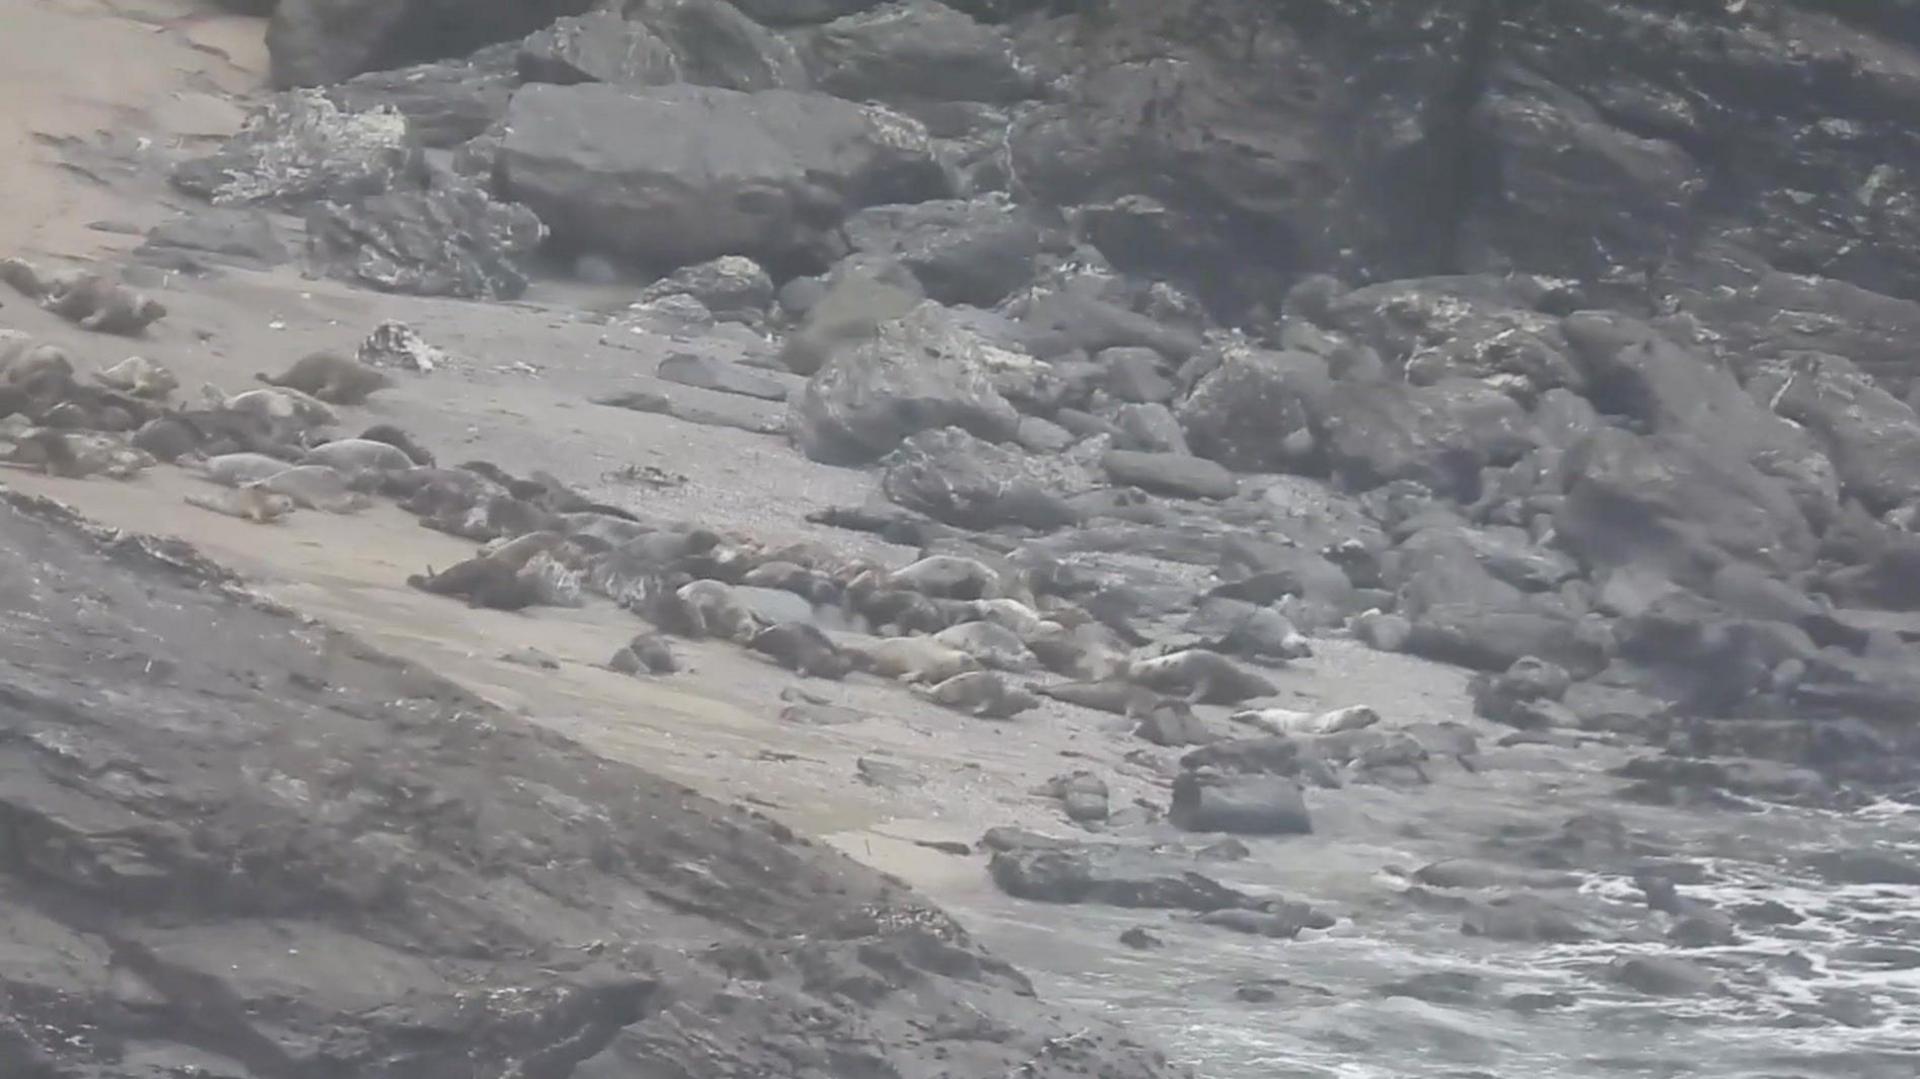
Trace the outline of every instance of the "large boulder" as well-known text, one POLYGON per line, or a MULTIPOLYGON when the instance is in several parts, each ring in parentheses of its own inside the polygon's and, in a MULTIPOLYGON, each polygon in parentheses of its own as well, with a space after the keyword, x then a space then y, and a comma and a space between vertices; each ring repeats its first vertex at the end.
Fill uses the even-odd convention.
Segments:
POLYGON ((401 112, 383 107, 361 112, 344 111, 320 91, 298 90, 275 95, 248 118, 243 128, 211 154, 181 162, 170 177, 175 187, 220 205, 259 205, 295 209, 320 199, 345 202, 398 189, 418 188, 426 179, 424 151, 401 112))
POLYGON ((832 353, 790 408, 788 427, 800 449, 813 460, 842 465, 858 465, 878 460, 916 432, 954 426, 991 441, 1011 442, 1018 434, 1019 414, 994 387, 988 346, 934 304, 924 304, 902 317, 880 323, 870 337, 832 353))
POLYGON ((876 6, 882 0, 735 0, 735 5, 752 18, 769 26, 814 24, 823 23, 876 6))
POLYGON ((943 303, 990 307, 1031 283, 1040 246, 1040 229, 1031 214, 1002 197, 991 196, 970 200, 937 200, 911 205, 874 206, 852 214, 846 222, 845 233, 855 252, 895 259, 911 271, 931 298, 943 303))
POLYGON ((726 0, 653 0, 630 15, 650 27, 672 48, 682 80, 692 83, 750 92, 771 89, 809 90, 810 80, 798 52, 787 39, 763 27, 726 0))
POLYGON ((724 256, 714 260, 681 268, 644 288, 635 303, 646 304, 671 296, 687 296, 697 300, 720 321, 735 321, 757 326, 764 323, 774 298, 774 285, 766 271, 750 259, 740 256, 724 256))
POLYGON ((522 38, 563 16, 580 14, 592 6, 594 0, 279 0, 266 34, 273 85, 282 88, 315 86, 340 82, 363 72, 464 55, 488 45, 522 38))
POLYGON ((774 89, 754 94, 685 84, 642 89, 585 84, 572 86, 529 85, 514 95, 496 165, 507 194, 528 204, 553 230, 554 239, 569 250, 598 252, 665 269, 729 254, 745 254, 771 266, 818 259, 822 242, 851 207, 940 197, 947 185, 922 128, 887 111, 825 97, 774 89))
POLYGON ((538 218, 524 206, 493 201, 485 192, 451 176, 430 189, 384 193, 349 203, 319 202, 308 212, 307 251, 310 263, 324 274, 394 293, 468 298, 513 299, 525 292, 528 282, 522 263, 535 252, 547 233, 538 218))
POLYGON ((1878 513, 1920 499, 1920 418, 1910 405, 1892 396, 1848 359, 1820 353, 1792 354, 1784 372, 1758 381, 1759 388, 1767 391, 1774 410, 1812 432, 1826 447, 1847 493, 1878 513))
POLYGON ((808 65, 819 88, 849 99, 893 102, 938 101, 1008 102, 1031 96, 1037 86, 1031 73, 1018 60, 1008 39, 995 29, 935 0, 899 0, 876 9, 843 17, 806 35, 808 65))
POLYGON ((1452 378, 1425 387, 1397 383, 1337 382, 1326 396, 1321 424, 1328 463, 1336 479, 1349 490, 1364 491, 1399 479, 1418 482, 1437 494, 1468 502, 1478 498, 1482 469, 1513 464, 1532 448, 1536 437, 1525 411, 1510 397, 1477 380, 1452 378))
POLYGON ((598 10, 581 16, 563 18, 521 41, 515 55, 517 73, 523 81, 564 85, 592 82, 645 86, 684 81, 680 60, 673 46, 646 23, 624 18, 611 10, 598 10))
POLYGON ((387 106, 405 116, 422 145, 432 148, 452 148, 477 136, 503 117, 518 81, 514 66, 514 45, 490 47, 464 59, 440 61, 390 70, 369 72, 325 89, 327 96, 347 112, 362 112, 387 106))
POLYGON ((1296 471, 1311 468, 1320 449, 1312 426, 1332 388, 1324 360, 1303 352, 1271 352, 1236 343, 1217 347, 1216 366, 1202 378, 1177 412, 1191 450, 1235 470, 1249 472, 1296 471))
POLYGON ((1813 530, 1788 489, 1725 448, 1679 432, 1645 437, 1609 427, 1589 436, 1569 452, 1567 496, 1554 524, 1561 543, 1592 567, 1612 569, 1638 564, 1682 585, 1703 586, 1728 558, 1783 572, 1802 570, 1812 563, 1816 545, 1813 530))
POLYGON ((1059 468, 1048 468, 1048 458, 1032 458, 1015 448, 984 442, 963 430, 951 427, 915 433, 885 458, 882 491, 892 503, 962 528, 984 530, 1011 525, 1045 532, 1077 523, 1080 515, 1053 489, 1059 487, 1059 468))
POLYGON ((1588 311, 1569 315, 1562 327, 1587 377, 1587 397, 1600 411, 1630 418, 1648 433, 1674 432, 1712 441, 1747 459, 1762 473, 1786 484, 1809 519, 1823 523, 1837 508, 1838 484, 1833 465, 1804 430, 1759 404, 1729 371, 1677 344, 1645 323, 1617 313, 1588 311))
POLYGON ((1424 385, 1455 376, 1488 379, 1535 395, 1557 387, 1580 388, 1584 383, 1583 374, 1571 359, 1557 317, 1539 308, 1551 298, 1551 290, 1538 280, 1477 274, 1389 281, 1332 295, 1307 314, 1321 325, 1344 332, 1372 348, 1409 382, 1424 385))
POLYGON ((800 323, 789 333, 780 353, 780 361, 795 374, 811 377, 838 351, 872 341, 882 323, 910 314, 925 301, 924 291, 908 270, 891 261, 871 262, 850 259, 836 266, 824 281, 804 280, 791 281, 780 293, 783 310, 800 316, 800 323), (817 284, 818 290, 808 297, 802 310, 793 302, 800 285, 817 284))

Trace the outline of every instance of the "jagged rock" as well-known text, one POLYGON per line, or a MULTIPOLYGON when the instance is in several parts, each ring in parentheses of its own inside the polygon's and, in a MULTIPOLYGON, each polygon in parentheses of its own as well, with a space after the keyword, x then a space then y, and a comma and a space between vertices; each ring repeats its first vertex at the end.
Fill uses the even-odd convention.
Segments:
POLYGON ((790 411, 789 426, 799 447, 813 460, 852 466, 877 460, 917 431, 954 426, 991 441, 1012 441, 1018 429, 1019 415, 993 387, 985 345, 945 316, 939 306, 926 303, 902 317, 882 322, 871 339, 836 351, 810 380, 790 411))
POLYGON ((514 45, 501 45, 482 50, 463 60, 448 60, 385 71, 370 71, 325 89, 326 96, 347 112, 362 112, 385 106, 407 117, 412 134, 428 148, 452 148, 474 138, 502 119, 517 83, 514 65, 514 45))
POLYGON ((389 107, 360 112, 345 112, 319 91, 298 90, 274 95, 249 118, 242 130, 209 156, 185 160, 174 169, 170 180, 179 189, 221 205, 262 205, 293 209, 321 199, 345 203, 395 190, 415 189, 425 184, 426 168, 422 150, 405 117, 389 107))
POLYGON ((182 252, 216 256, 261 266, 277 266, 289 260, 291 255, 271 220, 266 214, 254 209, 219 207, 207 207, 190 211, 151 228, 137 254, 147 258, 170 259, 182 252))
POLYGON ((519 39, 562 16, 579 14, 592 6, 592 0, 478 0, 461 4, 451 12, 445 0, 279 0, 266 33, 273 85, 279 88, 306 87, 342 82, 362 72, 468 54, 487 45, 519 39))
POLYGON ((645 22, 628 19, 609 9, 563 18, 525 38, 515 50, 515 67, 522 82, 568 85, 589 81, 638 86, 662 85, 684 80, 680 62, 672 45, 645 22))
POLYGON ((898 0, 876 10, 847 15, 805 35, 807 64, 820 88, 844 98, 893 102, 934 100, 1009 102, 1031 96, 1037 86, 1031 74, 1017 59, 1010 43, 1001 33, 936 0, 898 0))
POLYGON ((1124 450, 1110 450, 1101 456, 1101 466, 1111 480, 1117 484, 1134 486, 1153 492, 1187 498, 1220 499, 1233 497, 1239 488, 1232 474, 1216 462, 1197 457, 1168 453, 1154 453, 1124 450))
POLYGON ((1856 498, 1877 513, 1920 499, 1920 420, 1913 408, 1884 390, 1856 366, 1842 357, 1815 353, 1790 354, 1785 372, 1754 381, 1756 391, 1766 394, 1772 410, 1802 425, 1824 444, 1848 496, 1856 498))
POLYGON ((1133 346, 1151 348, 1172 362, 1182 362, 1200 350, 1202 343, 1198 335, 1182 327, 1170 325, 1074 287, 1043 290, 1026 297, 1015 307, 1033 352, 1044 359, 1079 350, 1091 354, 1113 347, 1133 346))
POLYGON ((848 210, 867 205, 940 197, 947 186, 924 133, 915 122, 877 108, 782 89, 751 93, 685 85, 637 87, 526 85, 512 99, 496 164, 505 193, 531 207, 552 230, 555 241, 568 250, 600 253, 667 269, 729 254, 746 255, 771 266, 819 258, 820 245, 848 210), (636 129, 650 133, 645 140, 629 137, 636 129))
POLYGON ((741 12, 739 7, 724 0, 652 0, 643 6, 630 6, 629 17, 645 23, 674 51, 680 81, 748 92, 774 89, 809 90, 809 77, 797 49, 787 38, 771 31, 741 12))
POLYGON ((1177 827, 1189 831, 1258 835, 1311 833, 1311 820, 1301 787, 1290 779, 1265 776, 1220 776, 1190 771, 1182 773, 1174 782, 1168 819, 1177 827))
POLYGON ((1363 491, 1397 480, 1414 480, 1438 494, 1469 502, 1478 497, 1482 471, 1489 466, 1510 465, 1533 447, 1535 436, 1525 413, 1513 399, 1477 380, 1443 379, 1430 386, 1336 383, 1326 396, 1322 421, 1328 462, 1337 480, 1349 490, 1363 491))
POLYGON ((1113 422, 1120 434, 1115 440, 1117 449, 1134 450, 1157 454, 1168 454, 1191 458, 1192 454, 1178 419, 1166 405, 1157 404, 1127 404, 1114 411, 1113 422))
POLYGON ((993 881, 1003 892, 1016 898, 1053 903, 1090 903, 1127 908, 1182 909, 1203 912, 1248 906, 1249 897, 1193 871, 1176 872, 1162 859, 1140 852, 1112 846, 1085 845, 1062 848, 1026 847, 996 852, 988 865, 993 881))
POLYGON ((445 351, 429 343, 415 330, 404 322, 389 320, 378 325, 358 347, 356 357, 363 364, 376 368, 402 370, 417 374, 429 374, 448 363, 450 358, 445 351))
POLYGON ((1556 388, 1582 389, 1586 377, 1569 357, 1559 318, 1536 307, 1550 295, 1548 287, 1535 279, 1476 275, 1446 277, 1403 279, 1351 290, 1332 297, 1314 317, 1320 324, 1346 332, 1373 349, 1410 384, 1429 385, 1448 377, 1470 377, 1523 388, 1531 396, 1556 388))
POLYGON ((913 273, 928 297, 943 303, 991 307, 1030 283, 1040 246, 1040 229, 1027 211, 998 196, 986 196, 971 200, 937 200, 911 205, 872 206, 852 214, 845 223, 845 234, 855 252, 896 260, 913 273))
POLYGON ((791 25, 824 23, 877 6, 882 0, 735 0, 735 6, 756 20, 768 25, 791 25))
POLYGON ((1218 350, 1218 365, 1198 383, 1177 411, 1193 452, 1241 472, 1265 472, 1310 469, 1320 450, 1312 428, 1332 389, 1323 359, 1301 352, 1270 352, 1236 344, 1218 350))
POLYGON ((1725 558, 1735 558, 1787 573, 1810 565, 1815 545, 1812 529, 1788 490, 1727 449, 1678 433, 1643 438, 1611 427, 1595 433, 1571 449, 1567 467, 1571 485, 1554 525, 1562 543, 1590 567, 1613 568, 1639 564, 1677 583, 1704 585, 1725 558))
POLYGON ((457 178, 445 177, 429 189, 388 192, 344 204, 322 200, 307 215, 307 253, 310 264, 328 276, 349 280, 384 291, 415 295, 514 300, 526 291, 528 281, 522 262, 536 251, 548 233, 541 221, 524 205, 493 201, 484 191, 457 178))
POLYGON ((680 268, 643 289, 635 302, 646 303, 671 295, 686 295, 698 300, 720 321, 737 321, 756 326, 764 323, 774 298, 774 287, 770 276, 757 262, 739 255, 728 255, 706 262, 680 268))
POLYGON ((1030 458, 1014 449, 987 443, 958 428, 949 427, 913 434, 882 461, 886 468, 881 487, 888 499, 900 506, 962 528, 985 530, 1009 524, 1049 532, 1078 522, 1078 514, 1050 486, 1050 477, 1042 459, 1030 458))

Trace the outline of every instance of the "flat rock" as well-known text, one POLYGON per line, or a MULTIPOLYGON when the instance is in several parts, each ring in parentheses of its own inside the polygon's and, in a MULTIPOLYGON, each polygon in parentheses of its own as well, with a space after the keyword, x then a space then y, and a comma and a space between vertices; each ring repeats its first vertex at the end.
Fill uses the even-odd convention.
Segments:
POLYGON ((1115 483, 1136 486, 1149 491, 1190 498, 1222 499, 1231 497, 1238 492, 1238 485, 1232 474, 1216 462, 1197 457, 1123 450, 1111 450, 1101 456, 1101 466, 1115 483))

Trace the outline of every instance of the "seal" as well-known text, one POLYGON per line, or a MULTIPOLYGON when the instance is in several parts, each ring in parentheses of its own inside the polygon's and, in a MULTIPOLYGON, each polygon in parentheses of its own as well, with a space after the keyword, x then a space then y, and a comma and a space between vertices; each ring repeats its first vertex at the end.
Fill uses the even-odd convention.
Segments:
POLYGON ((222 395, 216 390, 207 395, 214 407, 229 412, 256 417, 286 441, 315 429, 334 425, 339 421, 336 411, 326 403, 296 389, 276 388, 251 390, 230 396, 222 395))
POLYGON ((346 476, 356 476, 362 473, 407 470, 416 467, 413 461, 402 451, 384 442, 361 439, 341 439, 322 444, 309 450, 298 463, 305 465, 325 465, 346 476))
POLYGON ((420 522, 423 527, 482 543, 505 536, 510 537, 538 531, 557 530, 558 518, 535 505, 506 495, 492 495, 470 504, 454 502, 439 507, 433 515, 423 517, 420 522))
POLYGON ((130 479, 157 463, 153 456, 110 435, 80 431, 66 431, 32 428, 14 437, 4 456, 4 463, 17 467, 35 469, 49 475, 75 479, 101 474, 114 479, 130 479))
POLYGON ((88 331, 124 336, 138 336, 151 324, 167 315, 167 309, 156 300, 123 284, 111 281, 91 270, 74 270, 42 277, 31 265, 19 260, 7 260, 7 265, 0 269, 0 276, 24 293, 36 297, 42 307, 88 331))
POLYGON ((677 661, 666 639, 657 633, 643 633, 638 635, 614 654, 608 665, 609 669, 628 675, 673 673, 679 670, 677 661))
POLYGON ((1228 716, 1231 721, 1255 727, 1269 734, 1282 735, 1321 735, 1361 730, 1380 722, 1380 717, 1372 708, 1362 705, 1315 713, 1279 708, 1270 708, 1238 711, 1228 716))
POLYGON ((185 456, 199 453, 203 445, 203 438, 198 428, 189 421, 174 414, 150 420, 135 431, 131 438, 132 445, 149 453, 161 461, 174 462, 185 456))
POLYGON ((365 494, 351 490, 337 471, 322 465, 302 465, 283 469, 257 482, 257 485, 275 493, 287 496, 300 508, 338 514, 358 513, 372 504, 365 494))
POLYGON ((1077 681, 1055 684, 1027 683, 1027 688, 1040 696, 1111 714, 1137 718, 1135 711, 1140 708, 1142 699, 1155 697, 1152 692, 1124 682, 1112 681, 1077 681))
POLYGON ((720 638, 747 645, 763 626, 750 607, 736 596, 731 587, 718 580, 702 579, 681 586, 675 593, 691 624, 698 632, 683 635, 720 638))
POLYGON ((708 554, 720 544, 720 536, 703 528, 688 531, 658 531, 634 536, 593 560, 587 576, 587 586, 596 592, 622 603, 641 597, 650 579, 681 571, 689 559, 708 554))
POLYGON ((296 389, 329 404, 340 405, 360 405, 373 393, 393 385, 392 379, 383 372, 335 352, 319 351, 307 355, 296 361, 281 375, 255 374, 258 380, 272 386, 296 389))
POLYGON ((190 494, 183 497, 186 502, 197 507, 263 524, 277 522, 295 509, 294 502, 287 496, 270 492, 258 486, 252 485, 204 494, 190 494))
POLYGON ((807 677, 817 677, 838 681, 853 670, 853 662, 818 628, 804 622, 783 622, 768 627, 755 634, 748 643, 749 649, 772 658, 783 667, 807 677))
POLYGON ((517 611, 533 604, 537 598, 533 584, 522 579, 514 566, 485 557, 475 557, 451 566, 445 571, 411 575, 406 579, 409 586, 432 594, 465 597, 471 607, 517 611))
POLYGON ((841 647, 852 659, 857 668, 880 676, 893 678, 911 684, 940 682, 959 674, 981 670, 979 661, 967 653, 939 643, 927 637, 842 639, 841 647))
POLYGON ((933 555, 919 560, 889 574, 885 582, 891 587, 909 589, 930 597, 947 599, 974 600, 1001 595, 1003 584, 1001 575, 986 564, 975 559, 952 555, 933 555))
POLYGON ((951 625, 950 617, 929 597, 912 589, 888 587, 879 571, 867 570, 854 577, 845 587, 844 604, 849 611, 863 619, 876 634, 934 633, 951 625))
POLYGON ((914 687, 916 693, 942 706, 967 713, 979 718, 1007 719, 1036 706, 1038 701, 1032 694, 1019 687, 1011 686, 999 675, 990 671, 975 671, 956 675, 930 687, 914 687))
POLYGON ((751 586, 787 591, 803 597, 816 606, 838 604, 843 593, 843 585, 830 575, 785 560, 772 560, 759 563, 745 573, 740 583, 751 586))
POLYGON ((202 473, 207 479, 227 487, 237 487, 265 480, 288 468, 287 462, 262 454, 249 451, 218 455, 207 459, 202 468, 202 473))
POLYGON ((131 356, 108 368, 94 372, 93 377, 104 385, 140 398, 153 399, 163 398, 179 387, 178 378, 169 368, 155 361, 137 355, 131 356))
POLYGON ((1235 704, 1245 700, 1273 695, 1278 691, 1274 685, 1261 676, 1244 670, 1216 652, 1195 648, 1146 659, 1137 659, 1128 664, 1127 678, 1136 684, 1162 692, 1182 696, 1198 703, 1235 704))
POLYGON ((1130 657, 1126 643, 1104 625, 1096 622, 1084 622, 1069 629, 1052 622, 1043 622, 1038 632, 1023 636, 1023 643, 1049 671, 1071 678, 1094 681, 1112 678, 1124 672, 1130 657))
POLYGON ((434 455, 419 445, 407 432, 392 424, 376 424, 363 431, 359 437, 362 440, 386 443, 402 451, 418 466, 430 467, 436 464, 434 455))
POLYGON ((1002 671, 1032 671, 1041 666, 1034 655, 1013 631, 992 623, 975 621, 952 626, 932 635, 934 641, 971 655, 987 668, 1002 671))

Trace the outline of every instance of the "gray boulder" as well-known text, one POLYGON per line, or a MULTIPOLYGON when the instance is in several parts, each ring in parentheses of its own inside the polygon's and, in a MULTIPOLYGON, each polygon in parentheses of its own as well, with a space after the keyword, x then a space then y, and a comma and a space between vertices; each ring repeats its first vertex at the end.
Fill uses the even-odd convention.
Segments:
POLYGON ((1257 835, 1306 834, 1312 831, 1311 818, 1300 785, 1291 779, 1264 775, 1223 775, 1185 771, 1174 781, 1168 819, 1177 827, 1187 831, 1257 835))
POLYGON ((698 300, 720 321, 736 321, 758 326, 765 322, 774 297, 774 287, 770 276, 759 264, 742 256, 730 255, 679 269, 643 289, 635 302, 648 303, 671 295, 686 295, 698 300))
POLYGON ((384 71, 371 71, 325 89, 327 96, 347 112, 361 112, 388 106, 406 117, 420 143, 429 148, 453 148, 481 134, 504 116, 512 93, 518 84, 514 67, 514 46, 494 46, 465 59, 447 60, 384 71))
POLYGON ((738 253, 768 264, 818 257, 820 245, 850 207, 939 197, 947 184, 919 125, 895 114, 822 96, 776 90, 754 93, 681 85, 643 89, 586 84, 571 86, 529 85, 515 94, 495 167, 507 193, 539 213, 561 245, 669 268, 738 253))
POLYGON ((447 177, 430 189, 383 193, 349 203, 319 202, 307 216, 307 252, 310 265, 328 276, 395 293, 466 298, 511 299, 522 295, 529 283, 522 264, 542 243, 547 233, 539 219, 523 205, 496 202, 462 179, 447 177))
POLYGON ((520 39, 563 16, 579 14, 593 5, 589 0, 279 0, 266 33, 273 85, 280 88, 316 86, 340 82, 362 72, 469 54, 487 45, 520 39))
POLYGON ((967 200, 939 200, 910 205, 874 206, 852 214, 845 224, 845 235, 856 252, 897 260, 914 274, 928 296, 943 303, 991 307, 1031 282, 1040 245, 1040 229, 1029 213, 1000 196, 967 200))
POLYGON ((1585 376, 1571 359, 1557 317, 1537 309, 1548 288, 1531 278, 1463 275, 1397 280, 1337 293, 1312 313, 1317 323, 1343 332, 1370 347, 1409 382, 1422 386, 1450 377, 1481 378, 1523 388, 1532 395, 1557 387, 1581 388, 1585 376))
POLYGON ((672 45, 646 23, 625 18, 607 9, 562 19, 528 37, 517 47, 515 59, 518 75, 523 82, 567 85, 593 81, 640 86, 661 85, 684 80, 680 62, 672 45))
POLYGON ((1052 489, 1056 478, 1039 458, 1031 458, 1016 449, 984 442, 963 430, 952 427, 916 433, 886 457, 881 490, 892 503, 961 528, 984 530, 1011 525, 1047 532, 1077 523, 1079 514, 1052 489))
POLYGON ((154 226, 137 252, 143 258, 157 259, 177 257, 181 253, 222 258, 263 266, 273 266, 287 262, 291 255, 270 218, 259 210, 239 208, 203 207, 154 226))
POLYGON ((1784 372, 1757 381, 1757 388, 1768 394, 1773 409, 1812 432, 1827 449, 1846 492, 1877 513, 1920 499, 1920 416, 1847 359, 1819 353, 1792 354, 1784 372))
POLYGON ((170 177, 175 188, 221 205, 255 205, 297 209, 321 199, 344 203, 394 190, 419 188, 428 176, 423 151, 403 114, 385 107, 362 112, 344 111, 320 91, 298 90, 274 95, 250 117, 241 130, 210 155, 180 162, 170 177))
POLYGON ((1326 396, 1322 421, 1327 461, 1339 483, 1351 490, 1363 491, 1397 480, 1412 480, 1440 495, 1468 502, 1478 496, 1481 471, 1491 465, 1511 465, 1533 447, 1534 435, 1524 410, 1510 397, 1477 380, 1446 379, 1432 385, 1336 383, 1326 396))
POLYGON ((1273 352, 1236 344, 1214 349, 1218 363, 1200 380, 1177 411, 1192 451, 1240 472, 1265 472, 1308 469, 1319 453, 1312 425, 1332 390, 1325 361, 1302 352, 1273 352))
POLYGON ((796 48, 784 37, 770 31, 724 0, 654 0, 630 14, 649 27, 673 50, 681 81, 748 92, 774 89, 809 90, 809 78, 796 48))
POLYGON ((1018 313, 1035 354, 1047 359, 1077 350, 1092 354, 1111 347, 1132 346, 1151 348, 1172 362, 1182 362, 1202 349, 1200 336, 1190 329, 1160 321, 1077 287, 1043 290, 1021 302, 1018 313))
POLYGON ((779 360, 794 374, 812 376, 837 352, 874 341, 882 323, 908 315, 923 303, 925 296, 916 279, 898 263, 849 259, 838 265, 825 281, 797 278, 779 291, 782 309, 791 316, 798 315, 801 323, 786 337, 779 360))
POLYGON ((1166 361, 1155 350, 1138 347, 1117 347, 1103 350, 1095 359, 1104 368, 1106 389, 1117 400, 1133 403, 1160 403, 1171 401, 1178 389, 1165 373, 1166 361))
POLYGON ((1101 457, 1101 467, 1115 484, 1138 487, 1147 491, 1187 498, 1208 499, 1230 498, 1237 493, 1238 487, 1233 475, 1216 462, 1193 456, 1111 449, 1101 457))
POLYGON ((852 466, 876 461, 916 432, 954 426, 991 441, 1013 441, 1018 429, 1019 415, 994 387, 986 345, 953 321, 937 305, 925 304, 904 316, 881 323, 871 338, 833 352, 789 410, 789 429, 802 451, 813 460, 852 466))
POLYGON ((1156 404, 1127 404, 1114 411, 1113 424, 1125 437, 1117 440, 1120 448, 1190 456, 1191 451, 1178 419, 1166 405, 1156 404))
POLYGON ((823 23, 877 6, 882 0, 735 0, 735 6, 757 21, 770 26, 798 25, 823 23))
POLYGON ((995 29, 935 0, 898 0, 877 9, 843 17, 807 34, 805 48, 810 69, 819 88, 850 99, 893 102, 952 101, 1009 102, 1032 96, 1037 85, 1031 72, 1019 62, 1008 39, 995 29))

